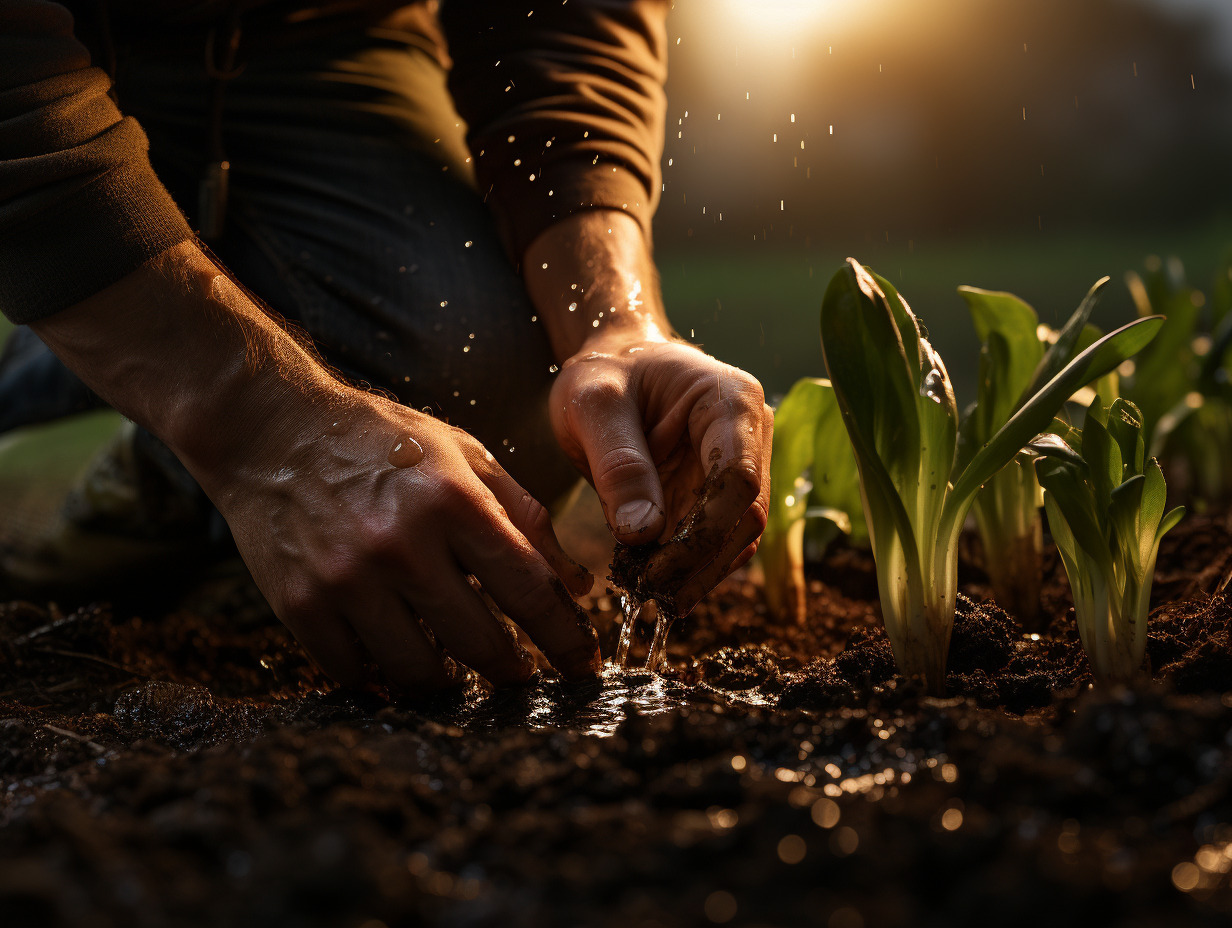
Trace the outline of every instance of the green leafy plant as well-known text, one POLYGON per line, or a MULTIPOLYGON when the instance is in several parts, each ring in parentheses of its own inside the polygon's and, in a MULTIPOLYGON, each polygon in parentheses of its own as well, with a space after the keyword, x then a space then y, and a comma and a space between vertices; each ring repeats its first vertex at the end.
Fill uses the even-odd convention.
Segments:
POLYGON ((1143 664, 1151 588, 1160 539, 1185 515, 1182 506, 1165 513, 1166 485, 1160 466, 1154 458, 1146 459, 1142 413, 1132 402, 1117 398, 1108 408, 1097 396, 1088 409, 1082 431, 1056 424, 1064 440, 1052 443, 1035 462, 1051 532, 1058 547, 1072 590, 1079 634, 1096 677, 1106 681, 1124 681, 1136 674, 1143 664))
POLYGON ((806 527, 811 524, 820 526, 818 541, 823 546, 842 534, 858 543, 867 539, 855 459, 830 382, 824 379, 804 378, 796 383, 776 408, 771 464, 771 484, 767 524, 758 550, 765 574, 764 588, 769 610, 778 617, 803 622, 805 617, 804 555, 806 527))
MULTIPOLYGON (((981 344, 976 401, 965 412, 959 432, 958 464, 963 467, 1032 395, 1101 334, 1088 320, 1109 279, 1098 281, 1058 333, 1041 326, 1035 309, 1012 294, 960 286, 981 344)), ((985 566, 996 601, 1028 628, 1038 624, 1043 544, 1040 510, 1042 498, 1030 456, 1021 453, 988 480, 975 499, 973 511, 985 554, 985 566)), ((1115 392, 1116 373, 1110 371, 1097 385, 1110 401, 1115 392)))
POLYGON ((980 488, 1053 421, 1054 415, 1077 389, 1118 366, 1149 342, 1163 320, 1140 319, 1097 340, 1046 380, 961 468, 956 461, 958 415, 952 386, 941 358, 922 335, 917 319, 894 287, 852 259, 830 281, 821 310, 821 343, 834 392, 855 453, 876 567, 883 618, 901 672, 922 676, 931 692, 941 692, 957 593, 957 545, 963 522, 980 488))
POLYGON ((1209 296, 1189 284, 1179 259, 1149 258, 1143 275, 1131 272, 1125 278, 1139 315, 1162 314, 1167 318, 1158 338, 1127 368, 1121 392, 1142 410, 1147 451, 1161 460, 1182 496, 1200 505, 1232 501, 1232 262, 1230 255, 1217 274, 1209 296))

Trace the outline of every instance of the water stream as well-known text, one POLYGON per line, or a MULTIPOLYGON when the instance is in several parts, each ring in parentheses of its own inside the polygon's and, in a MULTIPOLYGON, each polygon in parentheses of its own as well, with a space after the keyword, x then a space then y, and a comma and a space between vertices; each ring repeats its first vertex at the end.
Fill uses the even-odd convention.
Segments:
POLYGON ((629 654, 634 635, 643 610, 649 607, 654 609, 655 628, 644 669, 657 674, 666 658, 667 641, 671 628, 675 622, 675 617, 672 612, 653 599, 643 602, 631 592, 624 592, 620 599, 623 621, 613 664, 620 669, 630 669, 629 654))

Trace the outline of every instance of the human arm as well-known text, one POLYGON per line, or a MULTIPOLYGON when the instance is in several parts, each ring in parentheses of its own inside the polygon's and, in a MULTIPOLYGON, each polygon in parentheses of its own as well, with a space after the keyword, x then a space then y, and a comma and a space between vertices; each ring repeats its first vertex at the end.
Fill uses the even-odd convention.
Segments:
POLYGON ((193 245, 191 231, 149 165, 144 134, 109 100, 107 79, 72 35, 72 18, 62 6, 33 0, 0 3, 0 309, 15 322, 27 322, 82 379, 115 407, 162 438, 201 483, 227 519, 255 578, 275 609, 324 668, 342 682, 361 683, 374 662, 388 682, 405 689, 428 689, 446 683, 453 673, 427 636, 496 683, 524 679, 533 667, 505 625, 490 614, 467 580, 471 573, 567 677, 593 675, 598 659, 594 634, 558 578, 577 594, 589 586, 590 576, 568 560, 555 542, 547 515, 464 432, 340 383, 193 245), (424 450, 422 463, 402 468, 390 463, 391 449, 408 436, 424 450))
POLYGON ((655 557, 659 578, 687 609, 725 574, 751 556, 765 520, 771 416, 756 379, 708 356, 675 336, 666 318, 652 258, 650 223, 659 197, 666 65, 666 0, 574 0, 544 3, 479 0, 445 5, 442 14, 455 64, 449 83, 468 128, 480 190, 492 209, 562 366, 552 393, 552 416, 558 439, 578 467, 596 486, 615 537, 630 544, 659 540, 669 535, 695 500, 703 479, 716 464, 726 477, 690 547, 672 546, 655 557))
POLYGON ((240 552, 275 611, 327 673, 345 684, 361 684, 374 663, 389 683, 408 692, 436 688, 450 683, 455 671, 435 645, 497 684, 524 680, 535 667, 508 625, 493 616, 467 579, 472 574, 508 616, 520 625, 562 673, 573 678, 593 675, 599 664, 594 632, 569 594, 585 592, 591 579, 560 550, 545 511, 506 474, 474 439, 440 421, 340 383, 191 243, 184 243, 79 304, 32 323, 38 335, 104 399, 163 439, 211 497, 231 527, 240 552), (394 448, 422 448, 421 462, 396 467, 394 448))
POLYGON ((670 542, 654 556, 647 573, 652 587, 672 592, 680 611, 687 611, 720 580, 751 557, 766 523, 773 414, 755 377, 715 359, 676 336, 666 318, 649 245, 637 224, 622 211, 582 211, 549 227, 526 251, 525 273, 528 290, 562 364, 550 398, 552 424, 563 449, 595 487, 615 537, 628 545, 667 540, 694 504, 705 479, 713 470, 716 490, 707 501, 704 518, 686 542, 670 542))

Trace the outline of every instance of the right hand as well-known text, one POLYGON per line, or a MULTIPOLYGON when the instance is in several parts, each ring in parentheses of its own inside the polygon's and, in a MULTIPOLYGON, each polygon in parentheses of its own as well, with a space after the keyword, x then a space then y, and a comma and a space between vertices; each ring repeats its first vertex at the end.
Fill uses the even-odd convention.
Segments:
POLYGON ((525 681, 535 670, 534 660, 470 584, 472 575, 505 615, 517 623, 562 675, 571 679, 594 677, 600 665, 596 633, 572 597, 589 591, 594 577, 564 554, 545 508, 525 492, 478 442, 463 431, 382 398, 340 387, 333 401, 301 407, 291 439, 260 440, 244 459, 204 482, 232 530, 242 556, 276 613, 325 672, 347 686, 370 682, 369 664, 376 664, 387 684, 410 693, 440 689, 457 681, 456 659, 498 685, 525 681), (421 462, 399 468, 389 462, 391 449, 410 438, 423 450, 421 462))

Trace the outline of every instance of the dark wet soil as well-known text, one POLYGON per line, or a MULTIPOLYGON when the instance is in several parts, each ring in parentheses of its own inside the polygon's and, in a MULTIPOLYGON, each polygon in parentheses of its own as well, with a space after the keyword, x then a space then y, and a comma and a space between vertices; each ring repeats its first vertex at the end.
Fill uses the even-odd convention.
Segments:
MULTIPOLYGON (((1092 690, 1055 554, 1046 563, 1043 601, 1052 623, 1043 635, 1025 637, 987 595, 976 549, 968 552, 945 698, 930 698, 897 676, 878 615, 871 558, 859 550, 836 550, 811 576, 810 621, 803 627, 777 625, 766 617, 755 579, 744 573, 717 590, 673 633, 665 675, 609 673, 603 682, 573 687, 547 678, 524 690, 489 693, 477 684, 429 703, 395 705, 334 690, 314 671, 239 573, 218 575, 179 600, 59 608, 43 603, 0 604, 0 926, 526 926, 737 925, 863 928, 971 925, 1049 926, 1223 926, 1232 915, 1232 516, 1190 517, 1163 540, 1148 647, 1154 679, 1132 690, 1092 690)), ((612 596, 591 610, 610 654, 619 624, 612 596)))

